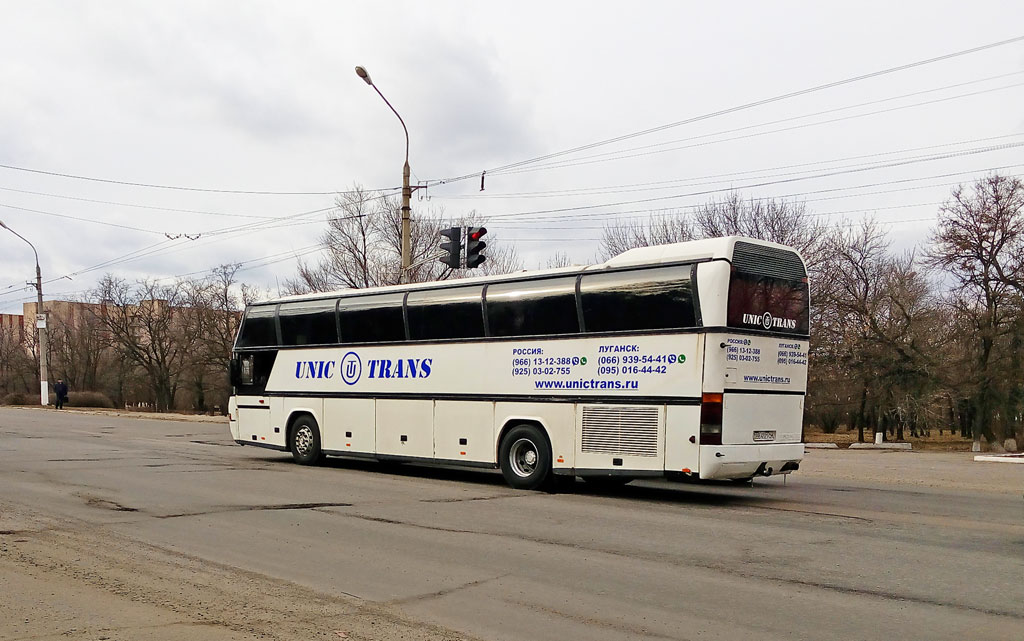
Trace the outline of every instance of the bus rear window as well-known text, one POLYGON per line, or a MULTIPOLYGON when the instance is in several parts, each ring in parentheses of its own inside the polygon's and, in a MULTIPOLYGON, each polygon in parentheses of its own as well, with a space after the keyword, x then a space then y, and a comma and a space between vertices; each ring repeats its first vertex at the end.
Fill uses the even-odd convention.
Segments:
POLYGON ((805 268, 802 261, 795 252, 743 242, 736 242, 728 300, 727 321, 728 327, 763 330, 790 334, 805 335, 809 334, 809 294, 805 268))
POLYGON ((759 329, 794 334, 807 335, 809 330, 809 307, 808 286, 806 282, 798 281, 790 281, 764 276, 734 272, 730 284, 728 304, 728 326, 738 328, 759 329))

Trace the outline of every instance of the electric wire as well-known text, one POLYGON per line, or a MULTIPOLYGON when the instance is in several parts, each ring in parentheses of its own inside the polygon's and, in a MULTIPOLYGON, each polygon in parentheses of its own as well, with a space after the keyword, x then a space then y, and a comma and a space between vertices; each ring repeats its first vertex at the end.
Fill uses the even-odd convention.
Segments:
POLYGON ((91 219, 41 210, 28 208, 2 203, 0 203, 0 207, 48 216, 74 220, 139 232, 163 235, 167 232, 137 227, 134 226, 91 219))
POLYGON ((614 155, 634 151, 638 151, 710 137, 798 120, 892 101, 981 83, 1017 75, 1024 74, 1024 70, 1020 70, 988 77, 900 95, 806 114, 719 131, 701 135, 661 142, 576 158, 577 161, 614 155))
POLYGON ((671 200, 689 197, 709 195, 726 191, 740 191, 769 186, 877 170, 909 165, 924 162, 932 162, 954 158, 970 156, 993 151, 1018 148, 1024 146, 1024 142, 992 146, 966 151, 935 155, 917 159, 876 164, 866 167, 837 170, 775 180, 763 181, 722 189, 713 189, 639 199, 529 211, 489 215, 488 219, 528 216, 528 215, 582 211, 606 207, 613 207, 671 200))
MULTIPOLYGON (((487 174, 510 169, 603 146, 689 124, 821 91, 955 58, 1002 46, 1024 41, 1024 35, 994 42, 868 73, 762 99, 650 128, 583 145, 488 169, 487 174)), ((481 172, 477 171, 471 173, 435 181, 440 184, 447 184, 480 176, 481 172)))
MULTIPOLYGON (((637 158, 730 142, 796 130, 882 114, 974 96, 1024 86, 1024 82, 944 98, 857 114, 759 132, 685 145, 671 148, 590 160, 575 160, 535 166, 502 172, 494 172, 493 176, 502 176, 595 164, 637 158)), ((716 133, 693 137, 689 140, 696 140, 720 134, 716 133)), ((738 131, 750 127, 745 127, 730 131, 738 131)))
POLYGON ((706 175, 662 181, 614 185, 605 187, 596 187, 538 192, 502 193, 485 196, 467 195, 433 196, 441 200, 506 199, 558 198, 578 196, 585 196, 654 191, 706 184, 694 181, 718 178, 733 178, 780 170, 827 165, 853 160, 891 156, 899 154, 936 149, 1024 136, 1023 132, 912 148, 908 148, 823 160, 740 171, 706 175))
POLYGON ((0 186, 0 190, 17 193, 49 197, 75 201, 118 206, 123 207, 145 209, 161 211, 217 216, 259 219, 266 219, 274 217, 252 214, 244 214, 166 207, 86 198, 54 193, 33 191, 0 186))
MULTIPOLYGON (((833 193, 873 187, 911 183, 926 180, 966 175, 976 175, 983 172, 995 172, 1023 167, 1021 164, 990 167, 978 170, 948 173, 914 178, 890 180, 851 186, 830 188, 791 193, 759 196, 759 199, 790 199, 810 195, 833 193)), ((533 216, 528 219, 518 218, 512 222, 516 224, 534 224, 538 222, 547 222, 571 220, 591 220, 607 218, 630 218, 622 214, 636 214, 653 213, 668 216, 685 209, 698 209, 707 203, 698 203, 667 207, 591 213, 579 213, 533 216)), ((729 193, 732 189, 719 190, 719 193, 729 193)), ((497 224, 505 225, 510 224, 503 220, 497 224)), ((862 194, 852 194, 848 197, 857 197, 862 194)))
MULTIPOLYGON (((30 168, 5 164, 0 164, 0 168, 17 171, 94 182, 166 190, 205 193, 254 195, 312 196, 325 196, 356 193, 355 191, 336 190, 322 191, 280 191, 227 189, 205 188, 155 184, 94 177, 30 168)), ((398 188, 386 188, 373 191, 382 191, 386 189, 402 189, 398 188)))
MULTIPOLYGON (((521 226, 537 229, 562 229, 585 228, 585 226, 561 227, 552 227, 543 223, 585 219, 589 221, 598 220, 608 220, 621 221, 670 217, 689 215, 683 210, 697 210, 706 206, 706 202, 673 207, 642 210, 632 210, 639 215, 623 215, 619 212, 569 215, 547 219, 514 220, 500 223, 502 228, 521 226)), ((963 182, 945 183, 876 191, 800 199, 800 204, 855 198, 876 195, 882 195, 956 186, 963 182)), ((764 196, 758 200, 793 198, 807 194, 822 193, 819 191, 775 196, 764 196)), ((880 184, 881 183, 840 188, 838 190, 859 189, 880 184)), ((1020 178, 1022 174, 1002 174, 1008 178, 1020 178)), ((911 180, 915 181, 931 179, 930 176, 911 180)), ((966 175, 976 172, 961 172, 966 175)), ((815 216, 819 213, 812 213, 807 216, 815 216)))

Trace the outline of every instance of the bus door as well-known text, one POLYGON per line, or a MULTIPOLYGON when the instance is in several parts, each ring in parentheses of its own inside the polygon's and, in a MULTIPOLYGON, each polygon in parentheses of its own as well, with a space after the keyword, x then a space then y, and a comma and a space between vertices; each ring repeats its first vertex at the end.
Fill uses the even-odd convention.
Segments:
POLYGON ((271 407, 270 398, 266 396, 266 386, 277 354, 275 350, 237 353, 231 367, 232 382, 236 393, 236 410, 238 414, 238 440, 260 444, 274 441, 271 428, 271 407))

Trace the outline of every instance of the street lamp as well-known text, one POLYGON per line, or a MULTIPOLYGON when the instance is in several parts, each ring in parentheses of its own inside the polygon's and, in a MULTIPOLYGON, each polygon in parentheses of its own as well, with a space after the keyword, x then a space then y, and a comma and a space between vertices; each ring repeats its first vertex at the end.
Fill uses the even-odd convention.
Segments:
POLYGON ((411 264, 410 233, 411 208, 410 203, 411 198, 409 152, 409 138, 408 131, 403 119, 397 111, 375 85, 366 69, 361 66, 355 66, 355 73, 375 90, 398 118, 405 132, 406 140, 406 147, 405 160, 403 168, 403 183, 401 217, 401 270, 400 279, 404 279, 405 275, 411 264))
POLYGON ((0 219, 0 228, 6 229, 30 245, 35 255, 37 300, 36 317, 36 323, 39 333, 40 382, 41 406, 47 406, 49 399, 47 358, 48 348, 45 314, 43 310, 43 295, 41 275, 37 251, 33 244, 8 226, 0 219))

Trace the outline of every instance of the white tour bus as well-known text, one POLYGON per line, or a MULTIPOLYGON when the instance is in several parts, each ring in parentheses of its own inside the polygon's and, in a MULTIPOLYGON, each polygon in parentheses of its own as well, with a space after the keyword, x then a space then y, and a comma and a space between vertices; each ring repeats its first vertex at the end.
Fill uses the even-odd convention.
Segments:
POLYGON ((685 476, 703 479, 744 479, 796 471, 803 456, 802 421, 807 376, 809 305, 806 271, 800 255, 789 247, 747 238, 728 237, 630 250, 599 265, 284 298, 246 308, 233 351, 230 431, 237 443, 290 452, 298 463, 313 464, 327 455, 500 469, 512 487, 535 490, 562 476, 619 482, 646 476, 685 476))

